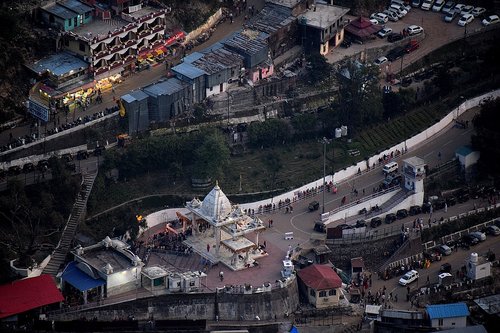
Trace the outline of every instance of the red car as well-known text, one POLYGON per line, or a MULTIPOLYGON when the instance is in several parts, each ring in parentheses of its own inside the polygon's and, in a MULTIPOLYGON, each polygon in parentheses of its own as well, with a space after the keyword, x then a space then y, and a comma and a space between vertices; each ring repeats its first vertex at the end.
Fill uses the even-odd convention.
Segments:
POLYGON ((405 47, 406 54, 407 53, 412 53, 410 52, 414 51, 419 48, 419 42, 417 41, 410 41, 405 47))

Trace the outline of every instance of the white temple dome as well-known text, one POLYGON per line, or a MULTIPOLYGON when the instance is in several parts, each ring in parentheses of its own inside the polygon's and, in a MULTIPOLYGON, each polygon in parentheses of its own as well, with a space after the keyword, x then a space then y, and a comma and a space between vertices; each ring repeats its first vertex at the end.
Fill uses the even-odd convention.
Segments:
POLYGON ((230 214, 232 210, 232 206, 229 200, 216 183, 214 188, 210 191, 204 199, 202 203, 202 212, 207 216, 217 219, 221 219, 225 217, 230 214))

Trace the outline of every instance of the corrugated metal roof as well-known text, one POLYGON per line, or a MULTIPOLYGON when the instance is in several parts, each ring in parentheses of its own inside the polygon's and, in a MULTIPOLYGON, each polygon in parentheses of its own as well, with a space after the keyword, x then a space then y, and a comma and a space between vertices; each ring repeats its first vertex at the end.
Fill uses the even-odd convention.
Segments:
POLYGON ((266 39, 269 35, 266 33, 254 30, 246 29, 239 32, 235 33, 229 38, 224 42, 225 45, 236 50, 241 54, 245 54, 252 55, 256 54, 267 48, 267 44, 266 39))
POLYGON ((450 303, 452 304, 427 305, 427 311, 430 319, 448 318, 468 316, 470 314, 467 305, 464 303, 450 303))
POLYGON ((58 17, 65 19, 71 19, 77 16, 77 13, 74 12, 56 3, 55 3, 43 8, 42 9, 58 17))
POLYGON ((170 79, 147 86, 142 89, 144 93, 149 94, 147 95, 151 96, 170 95, 183 89, 184 89, 184 85, 181 81, 176 78, 170 78, 170 79))
POLYGON ((135 90, 137 91, 132 91, 129 93, 125 95, 121 96, 121 99, 128 103, 131 103, 135 101, 140 101, 148 98, 148 95, 142 91, 140 90, 135 90))
POLYGON ((88 68, 89 64, 81 59, 65 52, 61 52, 53 55, 48 56, 28 66, 33 71, 40 74, 46 71, 50 71, 53 75, 60 76, 69 73, 71 70, 76 71, 80 71, 83 67, 83 69, 88 68))
POLYGON ((271 4, 266 4, 260 12, 249 20, 244 26, 252 29, 265 32, 270 34, 290 24, 297 19, 292 15, 292 10, 289 8, 277 5, 271 4))
POLYGON ((75 0, 59 0, 58 3, 62 6, 67 8, 79 14, 84 14, 93 10, 93 8, 79 1, 75 0))
POLYGON ((204 71, 196 67, 189 63, 183 63, 180 64, 173 67, 172 66, 172 71, 185 76, 191 79, 194 79, 203 75, 206 74, 204 71))
POLYGON ((186 56, 182 59, 184 63, 192 63, 197 60, 203 57, 203 53, 198 52, 194 52, 186 56))
POLYGON ((243 57, 236 53, 229 50, 225 48, 221 48, 216 51, 211 52, 203 54, 203 56, 194 62, 193 61, 193 65, 202 70, 209 75, 217 73, 225 69, 233 67, 240 65, 243 61, 243 57))

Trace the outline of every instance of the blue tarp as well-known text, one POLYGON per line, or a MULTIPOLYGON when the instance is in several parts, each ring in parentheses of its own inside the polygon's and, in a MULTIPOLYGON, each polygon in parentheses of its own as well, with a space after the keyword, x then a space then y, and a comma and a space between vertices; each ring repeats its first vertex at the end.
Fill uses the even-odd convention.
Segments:
POLYGON ((95 279, 82 271, 77 267, 77 262, 71 262, 64 271, 62 275, 62 280, 68 283, 82 292, 105 284, 106 282, 102 279, 95 279))
POLYGON ((296 328, 298 327, 292 326, 291 331, 290 329, 290 333, 299 333, 298 329, 296 328))

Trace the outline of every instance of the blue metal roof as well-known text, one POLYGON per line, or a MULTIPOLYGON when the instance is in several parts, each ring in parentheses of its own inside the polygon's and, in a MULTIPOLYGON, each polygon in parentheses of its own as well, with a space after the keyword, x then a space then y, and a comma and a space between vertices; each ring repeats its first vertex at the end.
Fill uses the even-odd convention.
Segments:
POLYGON ((170 95, 183 89, 184 89, 184 85, 181 81, 176 78, 170 78, 170 79, 147 86, 143 88, 143 92, 151 96, 170 95))
POLYGON ((183 60, 184 63, 189 63, 189 64, 203 57, 203 54, 199 52, 194 52, 184 57, 183 60))
POLYGON ((62 280, 70 284, 74 287, 83 292, 105 284, 106 282, 102 279, 95 279, 82 271, 77 267, 77 262, 70 262, 62 274, 62 280))
POLYGON ((190 79, 194 79, 206 74, 204 71, 188 63, 185 63, 185 62, 171 68, 173 72, 183 75, 190 79))
POLYGON ((79 14, 84 14, 88 12, 91 12, 93 8, 79 1, 75 0, 59 0, 58 3, 59 4, 64 7, 68 8, 70 10, 75 12, 79 14))
POLYGON ((148 95, 141 90, 134 90, 136 91, 132 91, 125 95, 121 96, 121 100, 122 98, 125 102, 130 103, 136 101, 140 101, 148 98, 148 95))
POLYGON ((70 73, 72 71, 79 71, 88 68, 89 64, 81 59, 74 56, 65 52, 61 52, 44 58, 28 66, 32 70, 37 73, 41 74, 47 71, 51 72, 54 75, 59 76, 70 73))
POLYGON ((472 153, 473 151, 471 147, 469 146, 462 146, 456 150, 456 154, 463 156, 466 156, 472 153))
POLYGON ((78 15, 78 14, 73 11, 66 8, 56 3, 53 4, 42 8, 44 10, 54 15, 63 19, 72 19, 78 15))
POLYGON ((453 303, 449 304, 427 305, 427 310, 430 320, 444 318, 462 317, 470 315, 467 305, 464 303, 453 303))

